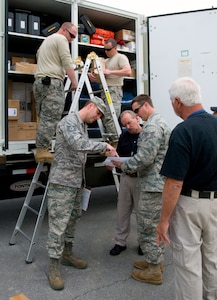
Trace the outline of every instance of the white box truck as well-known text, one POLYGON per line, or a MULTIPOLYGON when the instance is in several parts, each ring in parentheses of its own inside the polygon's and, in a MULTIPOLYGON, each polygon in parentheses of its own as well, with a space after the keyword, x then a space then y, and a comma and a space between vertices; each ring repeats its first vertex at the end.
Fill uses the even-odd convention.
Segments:
MULTIPOLYGON (((0 8, 3 21, 0 24, 1 41, 0 46, 0 176, 1 183, 0 199, 19 197, 25 196, 36 166, 32 150, 35 146, 35 139, 31 139, 34 128, 34 102, 32 98, 32 84, 34 80, 34 74, 30 72, 28 74, 19 68, 17 61, 21 58, 34 64, 35 52, 45 37, 42 32, 48 27, 55 27, 65 21, 71 21, 81 29, 80 22, 80 17, 86 14, 96 28, 119 33, 120 51, 128 56, 134 71, 132 77, 125 79, 124 89, 123 108, 129 107, 131 99, 139 93, 149 93, 157 110, 163 115, 172 128, 182 120, 174 115, 167 91, 174 80, 181 76, 191 76, 201 84, 205 108, 209 111, 211 106, 216 106, 217 74, 217 45, 215 37, 217 36, 217 8, 156 16, 145 17, 145 12, 141 15, 86 1, 66 0, 39 0, 35 1, 23 0, 0 1, 0 8), (135 41, 127 41, 126 35, 128 31, 135 34, 135 41), (13 107, 9 107, 9 100, 14 100, 13 107), (16 131, 15 124, 19 125, 19 132, 16 131), (35 23, 29 24, 32 19, 35 23), (19 115, 15 114, 19 111, 19 115)), ((103 157, 98 155, 89 155, 86 168, 87 182, 91 187, 113 184, 112 174, 102 166, 103 157)), ((91 39, 86 32, 79 31, 81 35, 71 46, 73 60, 80 55, 84 61, 88 53, 94 51, 100 56, 104 56, 104 47, 91 39)), ((89 128, 90 138, 98 138, 97 129, 89 128)), ((42 175, 41 180, 46 182, 48 167, 42 175)), ((69 94, 66 100, 70 103, 71 99, 69 94)), ((35 193, 42 193, 39 188, 35 193)))

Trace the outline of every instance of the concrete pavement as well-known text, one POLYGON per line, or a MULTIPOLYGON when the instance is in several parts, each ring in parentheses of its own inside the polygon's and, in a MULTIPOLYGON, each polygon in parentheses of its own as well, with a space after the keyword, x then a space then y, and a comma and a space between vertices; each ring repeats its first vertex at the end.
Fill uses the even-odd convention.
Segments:
MULTIPOLYGON (((139 300, 175 300, 174 287, 174 274, 172 261, 169 246, 166 250, 163 277, 164 281, 162 285, 154 285, 138 282, 131 278, 130 274, 133 269, 133 261, 143 258, 137 254, 136 226, 135 215, 132 216, 131 227, 131 233, 128 239, 127 249, 119 255, 114 257, 109 255, 109 250, 114 246, 114 240, 116 216, 116 208, 117 194, 114 186, 98 188, 93 189, 88 210, 83 215, 77 227, 74 253, 79 257, 88 260, 88 268, 84 270, 78 270, 72 267, 61 266, 62 275, 65 283, 65 289, 61 291, 54 291, 49 286, 47 277, 48 257, 46 249, 47 231, 47 216, 45 217, 39 239, 35 251, 33 263, 27 264, 25 261, 29 247, 29 243, 22 235, 18 234, 15 245, 11 246, 9 242, 21 208, 23 203, 23 199, 16 199, 0 201, 0 300, 7 300, 16 294, 23 294, 31 300, 121 300, 130 300, 134 299, 139 300)), ((25 219, 24 230, 31 233, 34 225, 34 218, 32 213, 28 213, 25 219)), ((38 197, 35 197, 32 205, 37 208, 41 205, 38 197)))

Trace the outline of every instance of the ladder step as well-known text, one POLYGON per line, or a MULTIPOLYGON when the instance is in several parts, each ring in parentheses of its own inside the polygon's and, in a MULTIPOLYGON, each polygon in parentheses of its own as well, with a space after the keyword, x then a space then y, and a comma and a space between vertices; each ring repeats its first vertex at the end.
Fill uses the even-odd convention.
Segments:
POLYGON ((100 93, 104 91, 103 89, 99 90, 98 90, 90 92, 89 94, 96 94, 100 93))
POLYGON ((25 205, 23 206, 27 208, 36 215, 39 215, 39 211, 38 211, 31 207, 27 204, 23 204, 25 205))
POLYGON ((33 181, 34 184, 45 189, 47 187, 41 183, 37 181, 33 181))
POLYGON ((31 239, 24 231, 19 228, 16 228, 17 232, 18 234, 18 232, 22 234, 28 241, 31 241, 31 239))

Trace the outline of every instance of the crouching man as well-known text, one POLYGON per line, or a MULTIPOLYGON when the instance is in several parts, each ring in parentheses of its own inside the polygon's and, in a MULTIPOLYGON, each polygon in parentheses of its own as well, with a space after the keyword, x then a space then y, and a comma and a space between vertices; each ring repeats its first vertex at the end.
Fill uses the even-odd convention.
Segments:
POLYGON ((61 290, 65 287, 61 276, 59 263, 81 269, 84 269, 88 266, 86 261, 76 258, 72 252, 72 248, 74 241, 75 228, 77 223, 81 216, 82 208, 81 206, 83 191, 85 184, 84 168, 86 163, 87 153, 106 153, 111 156, 118 156, 116 151, 110 144, 103 142, 96 142, 92 141, 88 138, 87 127, 87 123, 92 123, 103 116, 105 109, 105 104, 100 98, 97 97, 87 102, 84 107, 77 112, 72 112, 61 120, 57 126, 56 137, 56 141, 54 159, 50 170, 48 191, 47 195, 48 199, 48 205, 49 227, 47 247, 50 260, 48 275, 50 286, 56 290, 61 290))

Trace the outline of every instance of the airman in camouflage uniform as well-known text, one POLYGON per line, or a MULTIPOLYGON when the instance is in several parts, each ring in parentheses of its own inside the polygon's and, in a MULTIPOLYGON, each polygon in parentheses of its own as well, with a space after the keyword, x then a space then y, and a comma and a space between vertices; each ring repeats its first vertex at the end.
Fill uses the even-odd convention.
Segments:
MULTIPOLYGON (((103 71, 110 94, 114 108, 117 118, 119 118, 121 111, 121 103, 123 95, 123 89, 122 89, 124 82, 124 77, 131 76, 131 72, 132 72, 128 57, 124 54, 118 53, 116 40, 110 37, 105 43, 104 49, 107 57, 105 60, 105 68, 103 71)), ((113 122, 108 102, 106 98, 105 93, 101 93, 101 97, 104 101, 106 105, 106 110, 105 114, 102 119, 102 122, 105 128, 105 132, 109 134, 109 137, 108 137, 112 144, 117 146, 117 144, 119 137, 116 129, 113 122)), ((94 73, 90 73, 89 77, 91 81, 96 81, 96 77, 95 77, 94 73)))
POLYGON ((75 257, 72 252, 72 248, 74 241, 75 226, 81 216, 81 203, 85 181, 84 167, 86 162, 87 153, 101 153, 108 152, 108 155, 117 156, 116 150, 110 145, 104 142, 96 142, 92 141, 88 138, 87 127, 87 123, 92 123, 101 117, 105 110, 105 104, 100 98, 96 97, 87 103, 79 112, 72 112, 61 120, 57 126, 55 152, 54 159, 50 169, 48 193, 47 192, 48 202, 49 227, 47 247, 50 259, 49 274, 48 274, 50 285, 53 289, 59 290, 64 288, 64 284, 61 277, 59 266, 60 257, 62 264, 76 267, 82 269, 87 268, 87 262, 75 257))
POLYGON ((162 267, 162 262, 164 258, 164 249, 163 245, 157 247, 156 234, 156 227, 160 218, 160 214, 162 205, 162 193, 164 182, 164 178, 159 173, 168 145, 169 137, 171 132, 168 126, 159 113, 156 112, 153 106, 152 101, 148 95, 139 95, 132 100, 132 110, 141 117, 144 122, 143 128, 138 139, 137 147, 137 153, 126 162, 121 164, 117 163, 116 166, 121 168, 122 172, 133 173, 138 172, 138 180, 139 198, 137 214, 137 218, 139 243, 144 255, 145 261, 136 261, 134 266, 142 270, 135 270, 131 273, 133 278, 140 281, 156 284, 162 284, 162 275, 161 271, 162 267))
POLYGON ((76 26, 69 22, 64 22, 57 32, 47 37, 40 46, 37 52, 37 69, 35 75, 35 81, 33 85, 33 89, 36 105, 36 110, 38 121, 36 140, 36 153, 35 158, 37 162, 51 162, 53 158, 53 154, 48 151, 52 138, 55 133, 57 124, 61 120, 65 102, 64 83, 65 75, 67 74, 71 82, 71 88, 76 89, 78 83, 75 74, 71 55, 69 45, 77 35, 77 30, 76 26))

